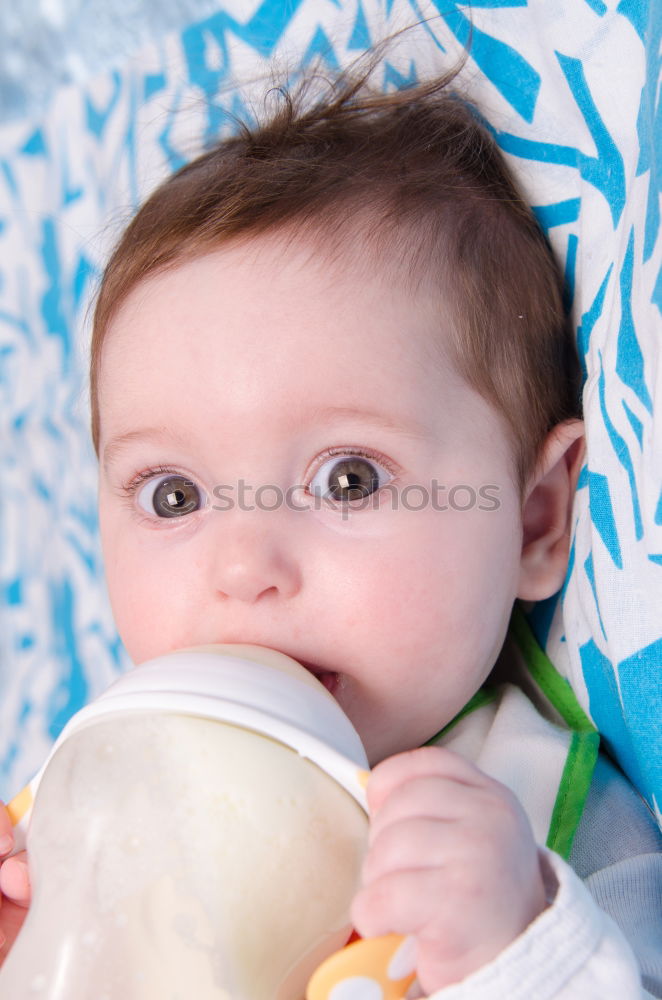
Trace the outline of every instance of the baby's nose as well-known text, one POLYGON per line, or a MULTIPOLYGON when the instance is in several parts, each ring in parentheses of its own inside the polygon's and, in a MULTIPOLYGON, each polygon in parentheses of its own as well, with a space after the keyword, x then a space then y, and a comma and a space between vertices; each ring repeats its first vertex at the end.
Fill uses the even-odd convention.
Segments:
MULTIPOLYGON (((213 585, 219 595, 246 603, 253 603, 265 596, 288 598, 293 597, 301 588, 301 570, 296 556, 285 536, 274 523, 273 527, 262 525, 259 530, 247 530, 246 526, 224 532, 214 554, 213 585)), ((262 519, 266 518, 269 512, 262 514, 262 519)))

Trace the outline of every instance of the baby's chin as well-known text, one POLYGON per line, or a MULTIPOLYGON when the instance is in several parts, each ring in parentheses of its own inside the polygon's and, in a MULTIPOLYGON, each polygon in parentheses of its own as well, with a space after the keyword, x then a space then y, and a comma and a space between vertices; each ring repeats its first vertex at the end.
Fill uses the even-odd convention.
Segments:
POLYGON ((438 729, 431 733, 426 730, 414 731, 410 728, 401 731, 397 730, 395 725, 389 724, 361 726, 360 722, 352 720, 360 736, 371 768, 376 767, 381 761, 398 754, 418 749, 424 745, 443 728, 443 721, 440 722, 438 729))

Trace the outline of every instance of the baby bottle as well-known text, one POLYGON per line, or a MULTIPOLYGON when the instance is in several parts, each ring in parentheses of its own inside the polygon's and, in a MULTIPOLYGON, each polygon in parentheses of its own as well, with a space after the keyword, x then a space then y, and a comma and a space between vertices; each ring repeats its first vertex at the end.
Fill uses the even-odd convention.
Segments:
MULTIPOLYGON (((362 783, 367 761, 359 737, 334 698, 306 669, 282 653, 256 646, 218 645, 171 653, 132 669, 68 723, 39 775, 13 806, 15 814, 33 795, 27 840, 34 897, 26 921, 0 974, 0 999, 12 1000, 303 1000, 310 975, 350 936, 349 905, 356 890, 368 833, 362 783)), ((27 814, 15 830, 19 843, 28 818, 27 814)))

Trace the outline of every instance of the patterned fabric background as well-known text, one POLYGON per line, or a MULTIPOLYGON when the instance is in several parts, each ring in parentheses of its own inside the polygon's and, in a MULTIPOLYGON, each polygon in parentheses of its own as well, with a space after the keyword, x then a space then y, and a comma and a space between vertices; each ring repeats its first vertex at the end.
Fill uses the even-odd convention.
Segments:
MULTIPOLYGON (((103 579, 95 509, 96 467, 88 432, 86 368, 90 303, 97 277, 114 239, 137 205, 165 175, 191 158, 208 139, 231 129, 227 111, 251 116, 273 58, 294 72, 315 57, 334 70, 398 28, 427 19, 398 43, 384 65, 383 87, 396 87, 438 71, 454 61, 468 34, 467 7, 450 0, 159 0, 150 3, 25 0, 0 11, 0 470, 0 796, 11 797, 37 769, 66 719, 129 665, 110 616, 103 579)), ((462 80, 492 126, 565 267, 586 375, 585 404, 589 453, 577 496, 571 566, 562 595, 533 609, 533 625, 634 782, 662 819, 662 424, 654 419, 657 390, 662 393, 659 359, 662 303, 659 170, 662 156, 660 85, 662 5, 656 0, 473 0, 473 46, 462 80)))

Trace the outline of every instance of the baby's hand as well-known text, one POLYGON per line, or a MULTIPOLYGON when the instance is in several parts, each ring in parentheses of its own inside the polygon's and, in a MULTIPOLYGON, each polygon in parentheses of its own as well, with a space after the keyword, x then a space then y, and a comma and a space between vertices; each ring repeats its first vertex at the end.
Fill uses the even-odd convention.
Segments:
POLYGON ((371 818, 369 847, 363 870, 363 884, 353 903, 352 918, 357 931, 366 938, 392 932, 415 937, 417 979, 426 996, 464 978, 494 958, 546 908, 546 897, 535 840, 527 818, 514 794, 456 753, 437 747, 427 747, 397 755, 382 762, 373 770, 366 789, 371 818))
POLYGON ((2 861, 13 848, 14 841, 12 824, 5 806, 0 802, 0 964, 2 964, 21 928, 30 902, 31 894, 25 851, 21 852, 6 860, 2 861))

